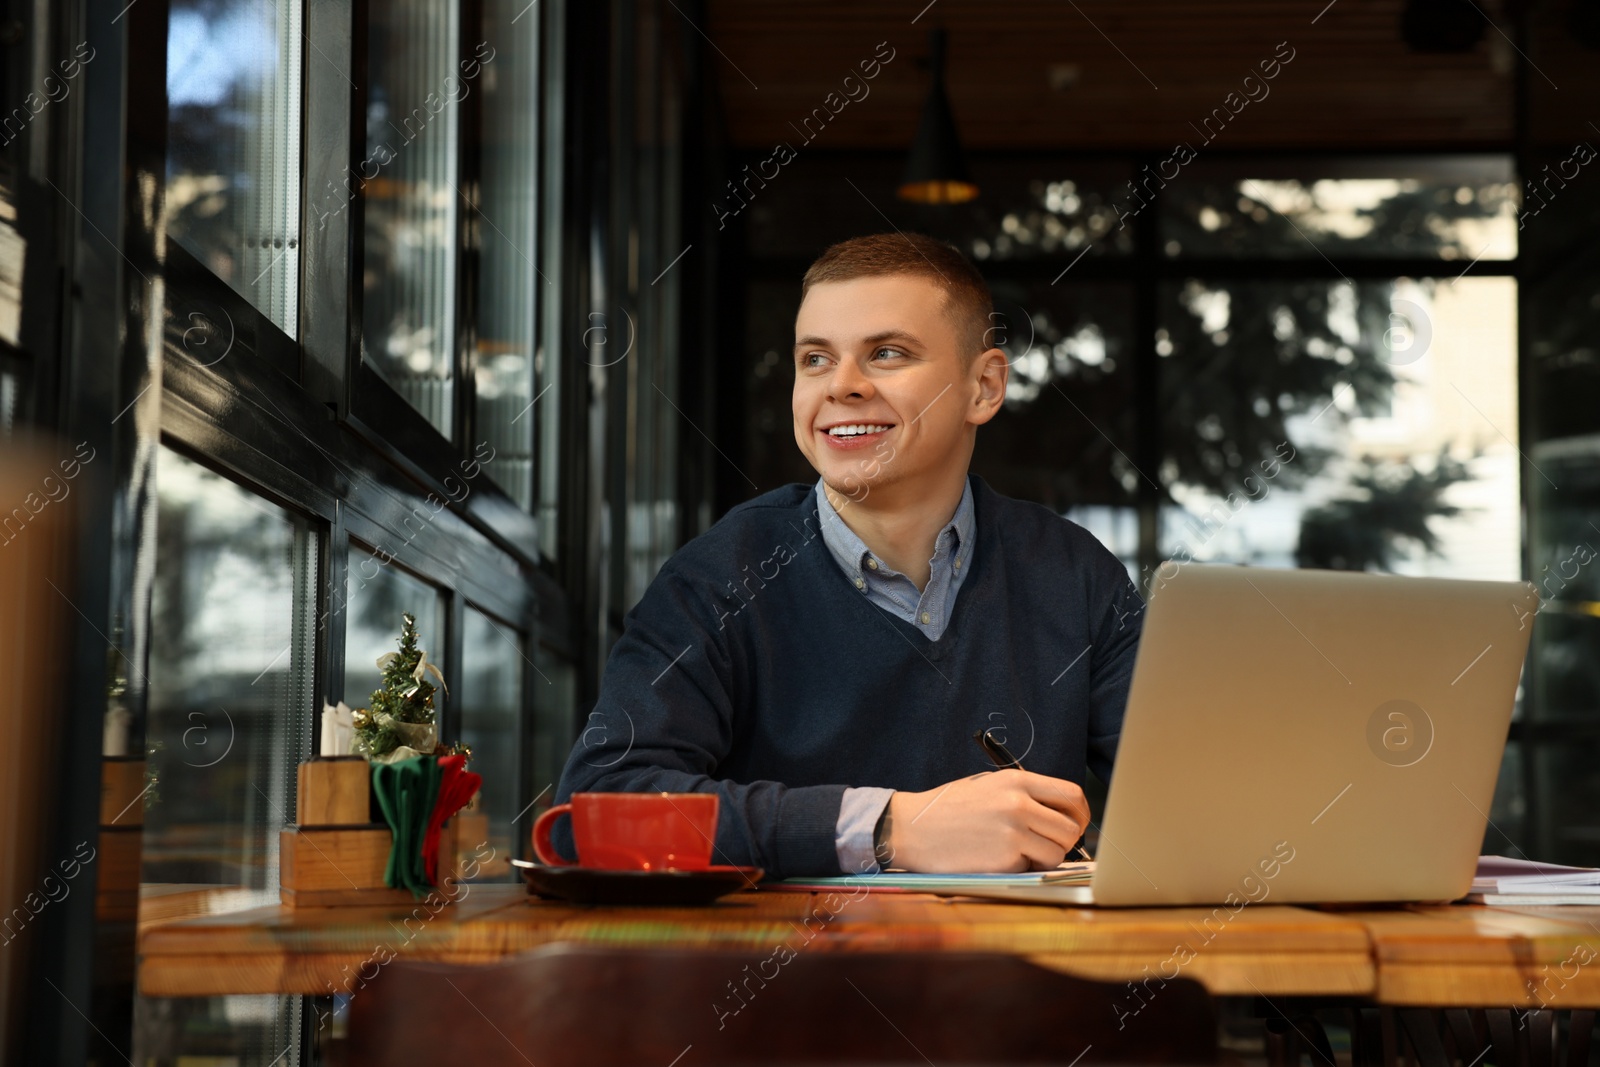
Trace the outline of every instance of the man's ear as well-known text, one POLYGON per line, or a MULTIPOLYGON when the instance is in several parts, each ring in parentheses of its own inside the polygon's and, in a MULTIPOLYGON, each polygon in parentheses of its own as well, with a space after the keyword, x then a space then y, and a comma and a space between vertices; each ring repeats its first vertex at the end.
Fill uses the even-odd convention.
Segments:
POLYGON ((998 348, 989 348, 975 357, 973 371, 975 388, 968 416, 968 422, 980 425, 989 421, 1000 409, 1004 401, 1009 378, 1010 364, 1004 351, 998 348))

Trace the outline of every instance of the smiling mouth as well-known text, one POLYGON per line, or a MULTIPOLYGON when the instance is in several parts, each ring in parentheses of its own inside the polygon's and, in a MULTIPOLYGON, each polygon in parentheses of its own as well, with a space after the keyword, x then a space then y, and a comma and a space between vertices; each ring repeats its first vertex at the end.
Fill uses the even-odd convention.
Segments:
POLYGON ((822 432, 837 440, 851 440, 887 431, 892 428, 892 424, 880 424, 865 423, 845 425, 833 427, 822 432))

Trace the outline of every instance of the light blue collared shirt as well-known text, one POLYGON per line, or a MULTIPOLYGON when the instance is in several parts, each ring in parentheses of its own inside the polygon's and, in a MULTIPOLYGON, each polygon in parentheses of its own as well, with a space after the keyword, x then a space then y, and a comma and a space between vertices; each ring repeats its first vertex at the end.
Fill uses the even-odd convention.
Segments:
MULTIPOLYGON (((976 531, 970 477, 955 513, 937 537, 928 583, 920 593, 910 578, 894 570, 875 555, 844 521, 828 499, 820 477, 815 492, 823 541, 848 580, 876 606, 916 626, 929 640, 937 640, 947 627, 962 578, 970 570, 976 531)), ((880 787, 852 787, 845 790, 836 829, 836 853, 841 867, 848 874, 877 872, 879 868, 874 855, 873 836, 878 821, 894 790, 880 787)))

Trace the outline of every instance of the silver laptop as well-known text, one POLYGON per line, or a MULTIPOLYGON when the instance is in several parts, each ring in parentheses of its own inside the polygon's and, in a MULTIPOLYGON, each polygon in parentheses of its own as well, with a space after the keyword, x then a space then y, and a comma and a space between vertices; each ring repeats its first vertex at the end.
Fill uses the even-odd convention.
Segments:
POLYGON ((1453 900, 1467 893, 1481 848, 1538 597, 1531 584, 1412 578, 1344 572, 1260 569, 1190 563, 1154 591, 1147 609, 1088 898, 1100 905, 1191 904, 1453 900))

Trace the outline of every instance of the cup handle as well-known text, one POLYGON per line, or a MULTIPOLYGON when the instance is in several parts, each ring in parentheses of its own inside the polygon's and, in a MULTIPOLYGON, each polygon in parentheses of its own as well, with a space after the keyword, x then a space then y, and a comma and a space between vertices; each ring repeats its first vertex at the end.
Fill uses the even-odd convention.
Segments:
POLYGON ((570 813, 571 804, 560 804, 552 807, 541 814, 535 822, 532 829, 532 840, 535 853, 541 862, 554 866, 576 866, 576 864, 561 857, 552 846, 550 836, 554 821, 560 815, 570 813))

